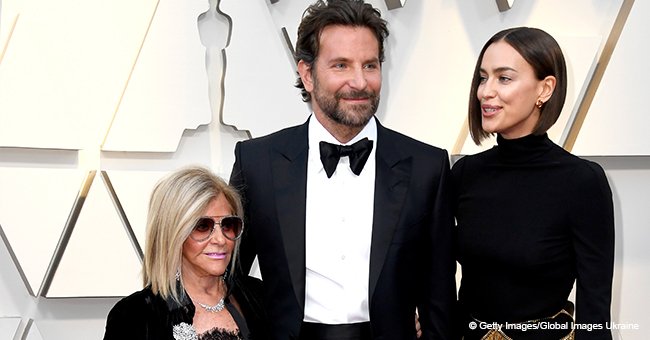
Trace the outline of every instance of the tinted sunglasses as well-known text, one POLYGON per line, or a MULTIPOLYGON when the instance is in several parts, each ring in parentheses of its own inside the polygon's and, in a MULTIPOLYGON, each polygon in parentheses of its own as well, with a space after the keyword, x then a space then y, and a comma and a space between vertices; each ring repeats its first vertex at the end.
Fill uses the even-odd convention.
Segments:
POLYGON ((202 242, 208 240, 212 235, 218 224, 224 237, 230 240, 234 241, 240 238, 243 231, 243 221, 241 217, 237 216, 225 216, 221 217, 211 216, 204 216, 199 219, 190 233, 190 237, 197 242, 202 242))

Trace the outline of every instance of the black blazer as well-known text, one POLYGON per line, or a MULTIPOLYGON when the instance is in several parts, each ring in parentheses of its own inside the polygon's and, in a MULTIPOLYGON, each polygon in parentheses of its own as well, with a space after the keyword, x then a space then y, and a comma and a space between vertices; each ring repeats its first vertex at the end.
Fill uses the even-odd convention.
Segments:
MULTIPOLYGON (((373 339, 415 339, 414 310, 418 306, 424 339, 450 339, 452 307, 455 301, 455 262, 452 252, 452 232, 453 220, 449 195, 449 161, 446 151, 428 145, 383 127, 377 123, 376 173, 369 281, 369 308, 373 339)), ((288 128, 270 135, 237 143, 235 150, 236 158, 230 181, 242 194, 247 221, 240 252, 243 269, 246 274, 257 254, 265 289, 265 303, 271 326, 271 338, 281 340, 298 338, 304 314, 305 286, 305 209, 308 148, 308 122, 299 126, 288 128)))
MULTIPOLYGON (((110 311, 107 317, 105 331, 103 340, 174 340, 173 333, 173 327, 182 323, 192 325, 195 312, 195 307, 188 295, 183 291, 180 304, 171 298, 165 299, 154 293, 149 286, 141 290, 119 300, 110 311)), ((233 278, 232 289, 225 305, 237 324, 244 339, 265 339, 269 332, 266 318, 257 301, 262 289, 262 282, 254 277, 233 278), (238 303, 242 313, 231 303, 233 299, 238 303)))
MULTIPOLYGON (((174 340, 173 327, 182 323, 192 325, 195 310, 192 301, 186 297, 180 304, 171 299, 165 300, 160 296, 153 293, 149 286, 142 290, 134 293, 120 300, 110 311, 107 318, 104 340, 174 340)), ((242 317, 231 304, 227 302, 226 307, 237 323, 245 339, 249 339, 248 331, 242 317)))

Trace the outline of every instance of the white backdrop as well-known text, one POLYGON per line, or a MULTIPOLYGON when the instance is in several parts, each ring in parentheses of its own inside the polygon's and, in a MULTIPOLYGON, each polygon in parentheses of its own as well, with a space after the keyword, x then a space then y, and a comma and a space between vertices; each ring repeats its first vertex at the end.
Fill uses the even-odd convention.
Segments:
MULTIPOLYGON (((118 298, 140 288, 140 260, 135 244, 143 245, 146 205, 152 185, 167 171, 192 163, 205 164, 227 179, 232 165, 235 142, 304 122, 310 112, 293 86, 296 71, 289 51, 302 13, 311 0, 212 0, 190 1, 172 0, 116 1, 85 0, 0 0, 0 236, 0 340, 37 339, 101 339, 106 315, 118 298)), ((390 24, 379 117, 384 125, 459 155, 481 151, 467 138, 465 120, 469 86, 476 57, 485 40, 500 29, 521 25, 540 27, 555 36, 565 52, 571 77, 566 108, 549 135, 562 145, 570 134, 577 137, 571 151, 597 161, 605 168, 613 190, 616 209, 616 264, 612 312, 613 322, 638 325, 638 330, 614 330, 616 338, 643 339, 650 337, 650 318, 644 307, 650 299, 650 252, 644 242, 650 238, 647 194, 650 190, 650 144, 643 129, 650 121, 646 102, 650 74, 643 57, 649 53, 650 26, 644 24, 650 13, 650 2, 622 0, 515 0, 511 9, 500 13, 495 0, 427 0, 391 1, 372 0, 390 24), (580 104, 590 104, 580 130, 571 130, 580 104), (601 66, 604 70, 599 82, 591 82, 601 66), (404 7, 389 9, 387 3, 402 3, 404 7), (609 36, 622 26, 620 35, 609 36)))

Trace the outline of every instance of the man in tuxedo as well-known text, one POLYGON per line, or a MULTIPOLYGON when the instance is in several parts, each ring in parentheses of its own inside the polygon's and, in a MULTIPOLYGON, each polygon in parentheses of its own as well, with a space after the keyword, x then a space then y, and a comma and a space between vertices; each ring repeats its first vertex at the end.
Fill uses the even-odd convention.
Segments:
POLYGON ((414 316, 417 307, 423 339, 447 339, 451 337, 452 307, 455 302, 455 260, 452 253, 452 218, 448 184, 449 162, 446 151, 424 144, 382 126, 374 116, 378 106, 381 84, 381 68, 384 57, 383 43, 388 34, 388 29, 378 10, 360 0, 317 1, 306 10, 298 30, 296 56, 299 78, 296 86, 301 89, 304 101, 311 102, 313 113, 304 124, 279 131, 270 135, 238 143, 235 150, 236 159, 231 176, 231 184, 240 190, 244 202, 246 221, 240 253, 243 270, 247 273, 257 255, 265 288, 264 301, 270 319, 272 339, 384 339, 389 340, 416 339, 414 316))

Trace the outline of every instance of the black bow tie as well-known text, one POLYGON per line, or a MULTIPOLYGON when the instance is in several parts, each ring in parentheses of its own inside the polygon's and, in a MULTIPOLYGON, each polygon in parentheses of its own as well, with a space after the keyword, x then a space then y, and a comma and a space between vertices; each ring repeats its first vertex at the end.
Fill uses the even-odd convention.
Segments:
POLYGON ((320 157, 328 178, 331 178, 337 167, 340 157, 348 156, 350 160, 350 167, 354 174, 359 176, 373 148, 373 142, 367 138, 364 138, 349 146, 341 145, 336 145, 322 141, 319 143, 320 151, 320 157))

